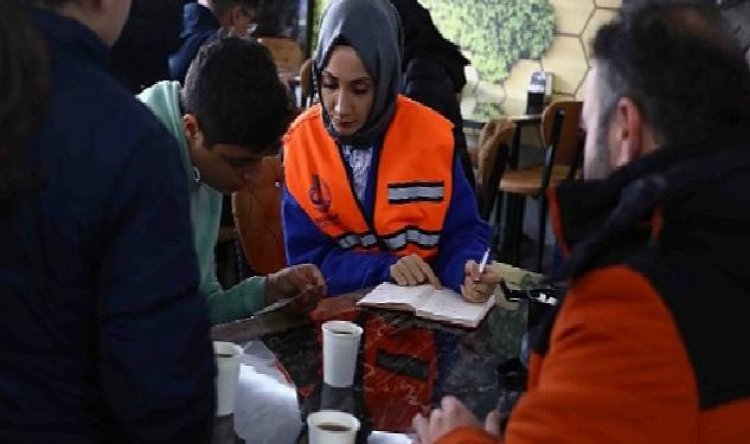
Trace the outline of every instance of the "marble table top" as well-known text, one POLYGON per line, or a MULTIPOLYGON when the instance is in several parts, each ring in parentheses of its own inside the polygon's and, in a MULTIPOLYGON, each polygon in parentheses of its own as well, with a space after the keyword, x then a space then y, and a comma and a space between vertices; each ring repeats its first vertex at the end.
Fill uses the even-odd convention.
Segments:
POLYGON ((502 303, 492 309, 482 324, 476 329, 468 330, 414 317, 409 313, 357 307, 356 303, 367 291, 324 299, 309 318, 293 318, 281 311, 268 313, 254 318, 213 327, 212 339, 242 343, 259 338, 274 353, 280 365, 297 388, 298 400, 303 416, 322 409, 346 410, 358 417, 363 426, 357 442, 365 442, 371 430, 411 433, 411 419, 416 413, 425 411, 437 404, 444 395, 453 395, 460 399, 477 415, 482 417, 497 406, 500 393, 498 369, 506 362, 518 358, 521 338, 526 329, 527 305, 502 303), (360 347, 357 370, 353 387, 344 389, 328 387, 322 382, 322 355, 320 329, 322 322, 334 319, 349 320, 362 325, 365 331, 360 347))

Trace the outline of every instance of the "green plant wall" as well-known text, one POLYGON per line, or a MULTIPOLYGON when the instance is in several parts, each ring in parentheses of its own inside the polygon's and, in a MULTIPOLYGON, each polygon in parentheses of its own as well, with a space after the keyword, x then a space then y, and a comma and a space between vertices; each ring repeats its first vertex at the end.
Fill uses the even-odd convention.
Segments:
MULTIPOLYGON (((472 62, 483 80, 492 83, 501 83, 507 78, 510 71, 517 61, 523 58, 539 59, 547 50, 553 40, 555 29, 555 17, 553 8, 548 0, 421 0, 422 4, 429 9, 436 24, 446 38, 458 44, 471 56, 472 62)), ((326 0, 315 0, 315 11, 314 42, 317 43, 319 19, 326 0)))
POLYGON ((422 4, 430 10, 433 19, 446 38, 458 44, 471 56, 471 60, 483 80, 492 83, 502 83, 518 60, 526 58, 538 59, 547 51, 554 37, 555 29, 555 19, 554 10, 548 0, 464 0, 456 1, 434 0, 421 0, 422 4))

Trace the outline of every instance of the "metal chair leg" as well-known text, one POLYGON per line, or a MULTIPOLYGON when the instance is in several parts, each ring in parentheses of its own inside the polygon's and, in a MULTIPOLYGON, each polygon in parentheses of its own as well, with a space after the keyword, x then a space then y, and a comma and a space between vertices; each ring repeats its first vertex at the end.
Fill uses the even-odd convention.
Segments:
POLYGON ((537 260, 536 263, 536 270, 541 273, 543 270, 543 264, 545 247, 546 233, 546 225, 548 208, 548 204, 546 196, 540 196, 539 220, 538 231, 537 260))

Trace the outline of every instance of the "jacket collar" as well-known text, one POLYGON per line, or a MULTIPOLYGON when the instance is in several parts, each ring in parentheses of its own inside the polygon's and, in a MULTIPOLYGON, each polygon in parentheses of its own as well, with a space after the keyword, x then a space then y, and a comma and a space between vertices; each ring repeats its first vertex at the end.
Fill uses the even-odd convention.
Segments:
POLYGON ((53 12, 36 8, 34 12, 34 19, 47 37, 48 42, 63 49, 67 52, 77 55, 99 65, 106 65, 108 61, 109 49, 94 32, 80 22, 53 12))
POLYGON ((638 245, 643 245, 645 240, 658 238, 663 227, 690 230, 696 214, 704 216, 708 226, 711 221, 731 221, 736 225, 750 224, 750 205, 736 197, 744 195, 742 190, 750 165, 750 126, 742 125, 726 129, 714 137, 690 146, 675 148, 666 147, 615 171, 607 180, 564 183, 550 192, 550 206, 554 229, 562 248, 570 257, 567 269, 559 277, 568 277, 577 275, 594 264, 607 263, 606 257, 621 246, 634 246, 633 239, 639 239, 638 245), (711 205, 717 199, 726 199, 721 204, 711 205))

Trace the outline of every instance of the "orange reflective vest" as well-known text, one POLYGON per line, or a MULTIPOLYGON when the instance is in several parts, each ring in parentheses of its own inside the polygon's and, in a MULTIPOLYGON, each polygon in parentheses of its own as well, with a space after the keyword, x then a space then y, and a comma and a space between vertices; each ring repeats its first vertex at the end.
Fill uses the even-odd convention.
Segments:
POLYGON ((415 253, 427 260, 435 256, 452 195, 453 179, 454 145, 451 123, 436 112, 405 97, 399 95, 393 120, 386 133, 378 158, 372 161, 377 173, 373 220, 367 222, 348 178, 347 170, 341 151, 324 126, 319 105, 310 108, 293 123, 284 139, 284 162, 286 186, 289 192, 317 227, 345 250, 389 251, 401 256, 415 253))

